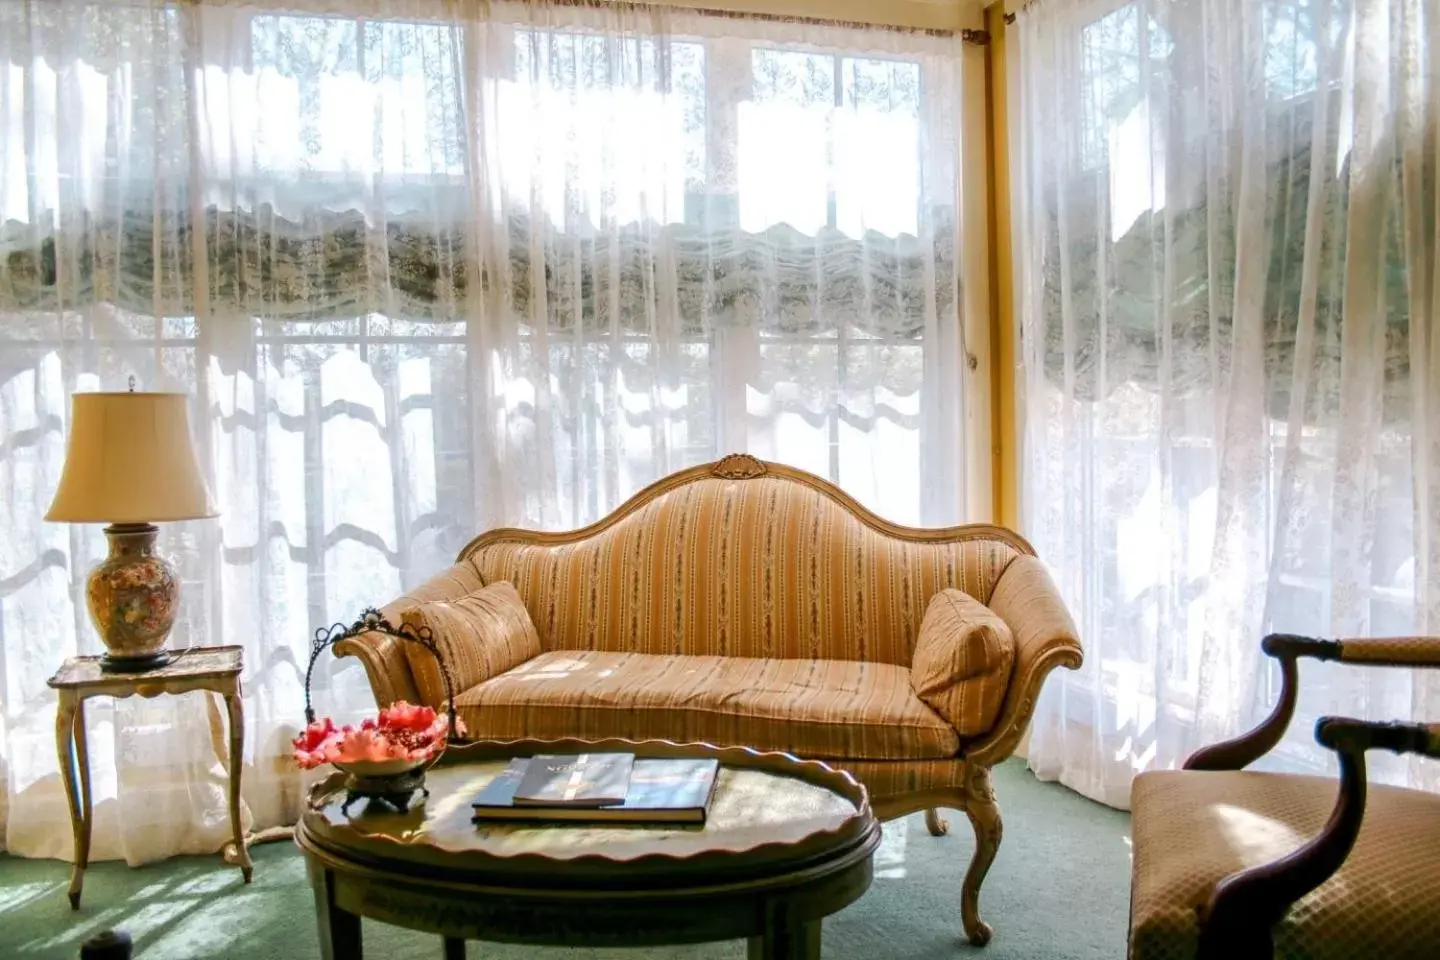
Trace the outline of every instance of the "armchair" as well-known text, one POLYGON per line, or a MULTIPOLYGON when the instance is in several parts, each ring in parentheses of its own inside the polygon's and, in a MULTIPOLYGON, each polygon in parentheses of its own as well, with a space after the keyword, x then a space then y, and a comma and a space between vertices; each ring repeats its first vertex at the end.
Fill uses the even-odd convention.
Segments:
POLYGON ((1329 641, 1276 633, 1265 638, 1261 648, 1282 667, 1282 691, 1273 712, 1253 731, 1194 753, 1181 770, 1150 772, 1137 777, 1132 797, 1133 868, 1129 949, 1130 960, 1268 960, 1273 957, 1360 958, 1434 957, 1440 948, 1440 794, 1367 783, 1365 754, 1373 748, 1440 758, 1440 724, 1382 723, 1325 716, 1316 723, 1316 741, 1339 755, 1338 795, 1330 778, 1242 770, 1278 744, 1292 718, 1298 694, 1298 661, 1301 657, 1355 664, 1415 667, 1440 667, 1440 636, 1329 641))

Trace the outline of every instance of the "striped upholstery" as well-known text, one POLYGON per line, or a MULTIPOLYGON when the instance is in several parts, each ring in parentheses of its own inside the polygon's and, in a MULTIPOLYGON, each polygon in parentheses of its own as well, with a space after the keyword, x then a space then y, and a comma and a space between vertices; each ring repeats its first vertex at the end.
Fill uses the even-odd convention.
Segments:
POLYGON ((972 597, 959 590, 946 589, 933 596, 922 623, 911 669, 911 683, 921 699, 949 722, 962 737, 978 736, 990 730, 1000 709, 1009 685, 1015 657, 1015 643, 1010 629, 1003 619, 972 597))
MULTIPOLYGON (((422 702, 408 663, 406 648, 414 645, 376 631, 368 631, 336 644, 335 651, 339 656, 358 655, 364 664, 377 704, 383 706, 402 700, 413 703, 422 702)), ((440 600, 456 600, 480 589, 485 585, 475 568, 463 560, 451 566, 380 609, 381 616, 393 625, 400 625, 404 611, 418 603, 440 600)))
POLYGON ((1017 556, 1004 571, 987 604, 1013 631, 1016 653, 1012 682, 1008 686, 1000 713, 991 733, 969 747, 968 753, 994 763, 1009 755, 1022 735, 1034 705, 1040 680, 1059 662, 1078 669, 1081 661, 1081 650, 1075 625, 1045 565, 1036 556, 1017 556))
POLYGON ((504 539, 487 541, 469 558, 486 581, 507 580, 515 584, 534 620, 543 649, 860 661, 909 667, 926 606, 939 590, 956 587, 985 603, 1005 566, 1019 553, 1005 542, 978 536, 934 543, 903 540, 877 530, 809 486, 781 475, 739 480, 702 476, 665 492, 596 535, 577 542, 549 546, 504 539))
POLYGON ((955 757, 960 745, 954 730, 914 695, 906 667, 851 661, 662 655, 584 651, 552 651, 457 696, 456 705, 472 736, 489 739, 581 737, 701 741, 792 752, 805 757, 890 760, 955 757))
MULTIPOLYGON (((1131 960, 1193 960, 1197 953, 1198 917, 1218 882, 1236 871, 1274 861, 1320 833, 1335 806, 1337 786, 1335 778, 1243 771, 1159 771, 1140 774, 1132 788, 1133 874, 1130 937, 1131 960)), ((1416 960, 1440 956, 1440 796, 1432 793, 1370 783, 1361 829, 1348 857, 1332 877, 1298 901, 1274 929, 1275 956, 1333 960, 1416 960)))
MULTIPOLYGON (((417 630, 428 628, 451 676, 456 695, 523 663, 540 654, 539 641, 526 610, 512 584, 500 581, 453 600, 435 600, 408 605, 400 612, 403 625, 417 630)), ((439 709, 446 701, 444 682, 435 656, 419 643, 404 643, 405 655, 422 703, 439 709)))
POLYGON ((831 765, 850 773, 866 787, 874 804, 932 791, 963 789, 972 768, 970 763, 962 758, 918 760, 835 760, 831 765))

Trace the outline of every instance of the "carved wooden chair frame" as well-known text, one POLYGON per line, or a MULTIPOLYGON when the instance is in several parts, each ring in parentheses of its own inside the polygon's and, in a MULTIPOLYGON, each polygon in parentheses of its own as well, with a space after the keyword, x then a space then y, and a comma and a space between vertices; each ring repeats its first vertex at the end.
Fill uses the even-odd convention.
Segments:
MULTIPOLYGON (((1228 875, 1217 884, 1201 914, 1198 956, 1201 960, 1269 960, 1274 957, 1273 929, 1296 902, 1332 877, 1348 857, 1360 830, 1365 812, 1367 785, 1365 753, 1375 748, 1440 759, 1440 724, 1378 722, 1336 717, 1321 717, 1315 727, 1316 740, 1339 755, 1340 779, 1336 804, 1325 827, 1311 840, 1283 858, 1228 875)), ((1440 666, 1440 637, 1325 640, 1286 634, 1271 634, 1262 641, 1262 651, 1280 662, 1283 689, 1271 714, 1253 730, 1234 739, 1204 748, 1190 757, 1183 767, 1188 770, 1238 771, 1263 756, 1280 742, 1293 716, 1298 695, 1298 660, 1302 657, 1356 664, 1421 668, 1440 666)))

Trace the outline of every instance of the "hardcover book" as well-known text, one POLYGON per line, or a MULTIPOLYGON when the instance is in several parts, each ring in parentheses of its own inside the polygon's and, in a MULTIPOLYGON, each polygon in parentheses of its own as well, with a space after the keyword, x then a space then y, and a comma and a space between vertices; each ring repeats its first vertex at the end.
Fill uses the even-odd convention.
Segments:
POLYGON ((626 799, 635 755, 626 753, 597 753, 574 755, 538 755, 531 758, 513 796, 513 804, 517 806, 538 806, 593 807, 621 803, 626 799))
POLYGON ((515 791, 526 773, 530 761, 520 758, 515 760, 482 790, 473 804, 475 820, 504 819, 615 822, 640 822, 704 824, 717 781, 719 765, 716 759, 637 759, 633 761, 628 792, 623 802, 597 807, 541 807, 518 805, 514 802, 515 791))

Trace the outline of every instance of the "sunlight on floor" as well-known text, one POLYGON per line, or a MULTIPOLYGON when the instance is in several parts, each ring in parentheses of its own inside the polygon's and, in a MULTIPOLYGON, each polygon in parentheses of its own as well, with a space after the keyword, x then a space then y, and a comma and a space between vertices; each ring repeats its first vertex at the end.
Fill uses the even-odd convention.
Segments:
POLYGON ((0 914, 19 907, 61 888, 61 884, 55 883, 28 883, 6 888, 0 888, 0 914))
POLYGON ((217 893, 234 886, 234 875, 228 872, 218 871, 208 874, 201 874, 182 882, 175 886, 172 894, 190 896, 217 893))
POLYGON ((899 879, 907 876, 905 867, 907 836, 910 823, 910 818, 903 818, 885 824, 883 828, 882 840, 873 858, 875 879, 899 879))

